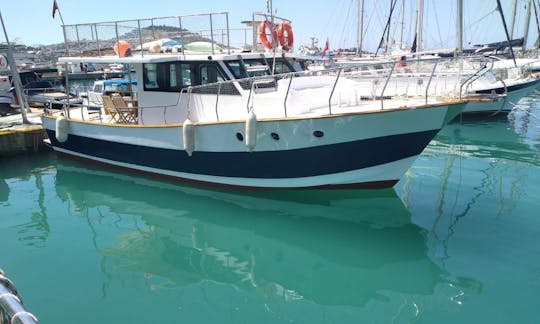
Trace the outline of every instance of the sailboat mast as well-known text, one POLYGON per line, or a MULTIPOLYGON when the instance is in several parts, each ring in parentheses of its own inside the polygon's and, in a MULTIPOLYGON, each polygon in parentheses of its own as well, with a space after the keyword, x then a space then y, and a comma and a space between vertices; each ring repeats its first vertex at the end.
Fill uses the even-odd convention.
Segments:
POLYGON ((462 54, 463 50, 463 4, 462 0, 457 0, 457 24, 456 28, 457 32, 456 43, 456 56, 460 56, 462 54))
POLYGON ((515 21, 517 6, 517 0, 514 0, 513 3, 513 8, 511 17, 510 32, 510 39, 513 39, 514 35, 514 31, 515 21))
POLYGON ((403 47, 403 35, 404 31, 405 17, 405 0, 403 0, 402 3, 402 15, 401 24, 400 41, 400 47, 403 47))
POLYGON ((526 14, 524 32, 524 36, 522 48, 522 53, 525 53, 528 35, 529 28, 531 16, 531 8, 532 2, 533 1, 529 0, 527 4, 526 14))
POLYGON ((362 56, 363 40, 363 22, 364 4, 364 0, 358 0, 358 18, 357 41, 357 48, 356 53, 358 56, 362 56))
POLYGON ((419 52, 423 51, 423 41, 422 37, 423 31, 423 10, 424 4, 423 0, 418 0, 417 5, 417 20, 416 37, 417 41, 416 46, 416 51, 419 52))
POLYGON ((497 10, 499 11, 502 21, 505 32, 507 39, 507 43, 511 53, 513 60, 515 66, 517 67, 517 63, 516 62, 515 57, 512 46, 510 36, 508 32, 508 28, 507 27, 506 22, 500 1, 501 0, 497 0, 497 10))

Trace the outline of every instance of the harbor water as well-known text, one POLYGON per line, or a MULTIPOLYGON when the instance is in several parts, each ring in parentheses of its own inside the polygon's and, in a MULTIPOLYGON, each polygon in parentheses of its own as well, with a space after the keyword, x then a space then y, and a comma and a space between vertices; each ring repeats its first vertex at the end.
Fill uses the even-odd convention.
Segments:
POLYGON ((451 123, 440 132, 397 185, 393 189, 369 191, 268 191, 255 192, 207 189, 166 182, 66 160, 49 153, 0 159, 0 266, 15 283, 27 309, 38 317, 40 323, 469 323, 537 323, 540 285, 540 93, 534 93, 522 99, 510 116, 469 118, 451 123))

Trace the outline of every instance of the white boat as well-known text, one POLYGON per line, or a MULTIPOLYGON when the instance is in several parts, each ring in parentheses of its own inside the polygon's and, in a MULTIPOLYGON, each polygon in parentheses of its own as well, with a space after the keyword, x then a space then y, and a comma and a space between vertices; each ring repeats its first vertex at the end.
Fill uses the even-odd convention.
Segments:
MULTIPOLYGON (((136 103, 115 106, 117 112, 93 119, 85 107, 42 115, 42 122, 54 150, 65 156, 159 177, 192 183, 239 188, 378 188, 391 187, 397 182, 440 129, 465 108, 466 101, 449 96, 410 96, 386 97, 381 93, 369 98, 363 96, 364 83, 347 77, 342 69, 312 72, 298 71, 297 57, 280 49, 246 53, 233 51, 229 41, 228 14, 201 15, 201 20, 212 22, 210 35, 215 35, 220 16, 227 26, 218 33, 225 42, 221 43, 219 52, 186 54, 164 53, 160 51, 133 53, 129 56, 121 55, 75 56, 59 58, 60 63, 78 62, 121 63, 131 66, 139 82, 136 103)), ((135 26, 131 35, 142 35, 140 28, 150 21, 161 27, 161 18, 122 21, 122 26, 135 26)), ((100 30, 111 23, 97 24, 67 25, 64 35, 72 35, 71 29, 90 28, 100 30)), ((136 45, 140 37, 136 36, 128 43, 136 45)), ((254 40, 257 34, 257 24, 253 22, 254 40)), ((183 22, 181 31, 189 28, 183 22)), ((185 21, 183 16, 174 21, 185 21)), ((260 43, 251 47, 260 49, 260 43)), ((379 81, 388 82, 388 76, 379 81)), ((74 43, 66 39, 66 45, 74 43)))
POLYGON ((349 61, 345 64, 341 62, 336 63, 354 73, 366 84, 366 88, 372 87, 379 92, 382 87, 386 87, 385 95, 421 94, 427 90, 432 95, 445 94, 449 92, 453 92, 471 99, 481 96, 483 100, 475 100, 467 105, 463 113, 480 114, 509 113, 520 99, 540 84, 540 73, 533 71, 532 61, 523 62, 517 67, 506 62, 489 58, 469 57, 428 59, 406 60, 379 59, 367 58, 349 61), (388 84, 378 82, 380 74, 390 74, 395 75, 388 84), (423 85, 434 79, 437 83, 428 89, 423 85))
POLYGON ((83 103, 89 110, 99 110, 103 108, 102 95, 110 95, 117 94, 123 97, 132 98, 131 100, 136 100, 137 86, 137 80, 121 79, 110 79, 108 80, 96 80, 88 91, 84 93, 80 93, 80 95, 83 99, 83 103))

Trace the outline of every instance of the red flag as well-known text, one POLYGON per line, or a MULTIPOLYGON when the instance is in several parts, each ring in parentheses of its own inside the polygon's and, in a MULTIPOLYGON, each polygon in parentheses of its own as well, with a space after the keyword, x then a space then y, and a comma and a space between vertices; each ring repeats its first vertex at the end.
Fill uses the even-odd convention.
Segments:
POLYGON ((325 45, 321 53, 321 56, 324 58, 329 48, 329 43, 328 38, 325 43, 325 45))
POLYGON ((54 0, 52 12, 52 16, 54 20, 55 16, 55 14, 58 9, 59 9, 57 4, 56 0, 54 0))

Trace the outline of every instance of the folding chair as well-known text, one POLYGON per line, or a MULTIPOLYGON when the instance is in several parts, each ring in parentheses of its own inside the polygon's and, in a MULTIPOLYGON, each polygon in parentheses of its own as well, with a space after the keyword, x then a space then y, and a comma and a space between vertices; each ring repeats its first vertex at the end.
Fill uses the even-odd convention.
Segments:
POLYGON ((110 115, 112 120, 116 121, 117 123, 119 120, 119 115, 116 108, 111 96, 106 95, 102 95, 102 101, 104 113, 106 115, 110 115))
POLYGON ((114 96, 114 94, 111 98, 114 105, 119 116, 119 121, 122 123, 137 123, 137 113, 136 115, 137 108, 129 107, 127 103, 125 101, 121 96, 114 96))

